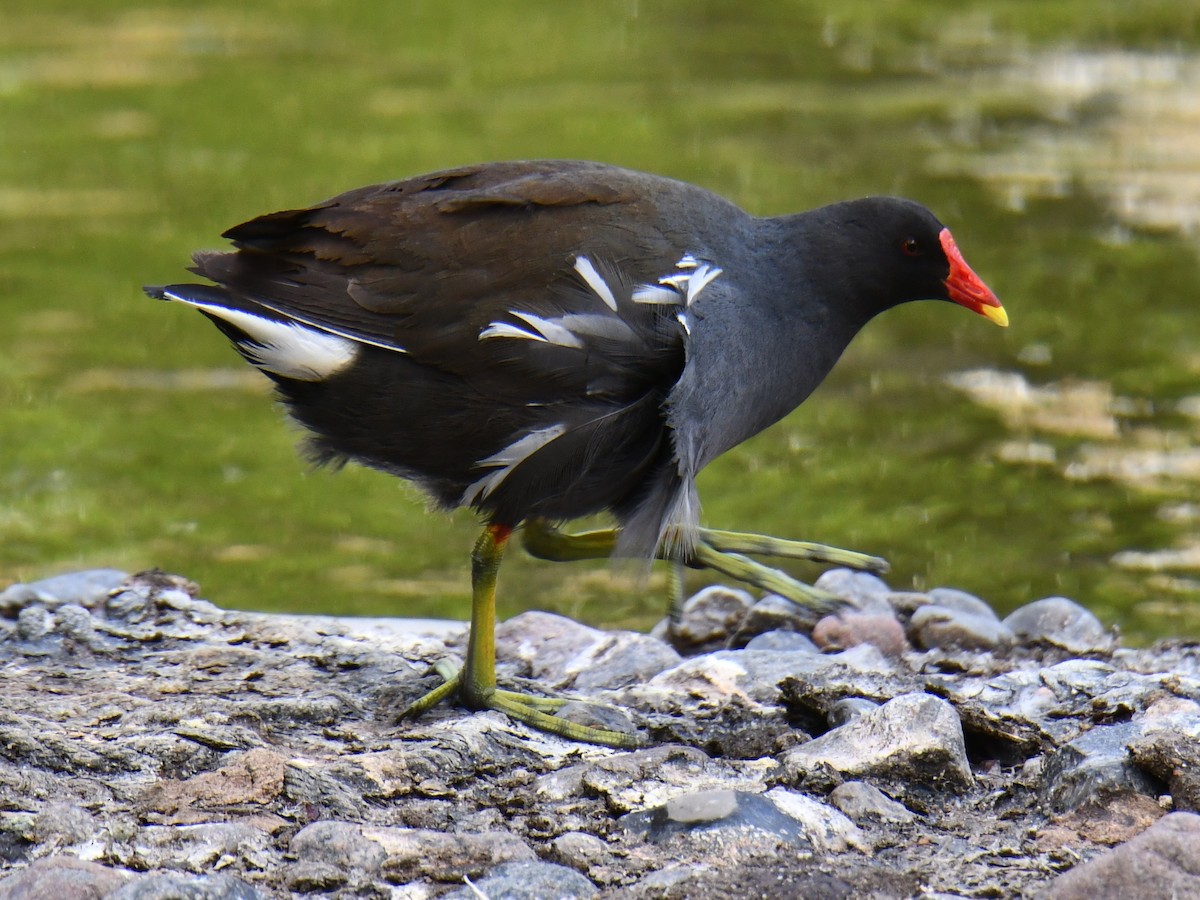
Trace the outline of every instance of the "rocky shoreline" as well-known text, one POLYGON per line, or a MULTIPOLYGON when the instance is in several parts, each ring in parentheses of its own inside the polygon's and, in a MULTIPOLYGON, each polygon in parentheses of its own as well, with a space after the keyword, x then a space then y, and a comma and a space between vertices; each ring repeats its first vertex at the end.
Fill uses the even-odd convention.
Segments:
POLYGON ((416 722, 396 722, 394 713, 433 684, 432 662, 461 650, 464 628, 454 623, 270 615, 220 610, 178 576, 99 569, 0 591, 0 899, 332 898, 789 897, 823 898, 1200 897, 1200 643, 1167 642, 1148 649, 1127 649, 1086 610, 1063 597, 1036 601, 1000 620, 985 602, 959 591, 896 592, 874 576, 833 570, 818 583, 848 601, 843 611, 814 623, 786 601, 713 587, 691 598, 677 627, 647 635, 596 630, 558 616, 527 612, 499 626, 501 680, 544 687, 624 710, 646 742, 628 752, 580 745, 531 731, 499 715, 438 707, 416 722))

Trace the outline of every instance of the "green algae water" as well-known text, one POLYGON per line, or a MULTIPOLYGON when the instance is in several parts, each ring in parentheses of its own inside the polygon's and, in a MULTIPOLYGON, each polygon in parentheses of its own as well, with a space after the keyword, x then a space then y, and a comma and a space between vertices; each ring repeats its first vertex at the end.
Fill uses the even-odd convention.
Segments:
MULTIPOLYGON (((906 194, 930 206, 951 228, 970 263, 1002 298, 1013 323, 1005 332, 949 304, 913 304, 880 316, 852 346, 832 377, 799 412, 712 464, 700 480, 707 524, 841 545, 889 557, 896 588, 957 585, 1004 609, 1050 594, 1070 595, 1137 639, 1200 635, 1200 265, 1200 115, 1200 6, 1194 3, 935 3, 433 2, 91 3, 9 0, 0 32, 0 585, 81 567, 164 568, 199 580, 205 596, 226 607, 380 615, 465 616, 469 591, 468 556, 478 526, 469 513, 430 514, 414 489, 379 473, 310 471, 293 449, 298 436, 266 388, 200 315, 144 298, 139 286, 182 279, 192 250, 221 247, 220 231, 259 213, 311 203, 353 187, 479 160, 545 157, 591 158, 697 182, 760 214, 777 214, 871 193, 906 194)), ((514 552, 501 573, 501 614, 543 607, 604 624, 646 628, 663 613, 661 573, 644 585, 605 565, 536 563, 514 552)))

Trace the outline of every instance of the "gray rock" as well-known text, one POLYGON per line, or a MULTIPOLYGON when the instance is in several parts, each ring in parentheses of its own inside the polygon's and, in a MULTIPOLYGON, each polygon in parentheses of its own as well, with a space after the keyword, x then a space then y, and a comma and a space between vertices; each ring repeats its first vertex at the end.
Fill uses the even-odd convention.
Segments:
POLYGON ((1014 633, 989 610, 984 615, 935 604, 922 607, 915 611, 909 622, 909 633, 917 646, 924 649, 971 650, 991 650, 1011 646, 1015 641, 1014 633))
POLYGON ((53 616, 42 606, 30 606, 20 610, 17 619, 17 635, 20 640, 31 642, 37 641, 49 634, 53 627, 53 616))
POLYGON ((653 842, 661 842, 682 834, 723 830, 757 831, 778 841, 814 848, 823 852, 836 852, 850 847, 865 848, 866 841, 856 827, 838 811, 798 793, 776 787, 764 795, 732 790, 704 791, 677 796, 662 806, 628 814, 619 821, 622 827, 653 842))
POLYGON ((574 688, 589 690, 600 688, 616 689, 647 680, 663 670, 682 660, 675 650, 656 638, 630 632, 604 632, 555 614, 533 611, 520 614, 497 627, 497 652, 503 663, 521 663, 523 674, 543 684, 563 689, 574 688))
POLYGON ((28 867, 0 879, 0 900, 92 900, 111 897, 120 887, 136 877, 134 873, 114 869, 66 855, 56 855, 34 861, 28 867))
POLYGON ((1200 812, 1200 711, 1194 712, 1190 709, 1198 706, 1195 702, 1172 698, 1172 701, 1161 701, 1154 706, 1175 706, 1176 710, 1166 714, 1154 714, 1153 706, 1144 716, 1133 720, 1141 726, 1143 732, 1131 741, 1128 748, 1131 758, 1138 767, 1167 786, 1172 799, 1174 810, 1200 812))
POLYGON ((1096 900, 1100 898, 1144 898, 1150 900, 1173 898, 1200 897, 1200 817, 1191 813, 1178 812, 1167 815, 1129 842, 1096 857, 1055 878, 1039 896, 1047 900, 1096 900))
POLYGON ((349 869, 370 873, 378 873, 387 858, 387 852, 381 844, 368 837, 363 826, 355 823, 335 821, 318 821, 304 827, 292 837, 289 850, 295 858, 329 865, 338 869, 349 869))
POLYGON ((754 599, 746 591, 713 585, 705 588, 690 598, 683 604, 679 619, 671 630, 671 636, 676 645, 685 648, 698 648, 715 644, 723 646, 740 631, 755 604, 754 599))
POLYGON ((667 821, 686 826, 712 823, 728 818, 739 811, 738 794, 735 790, 722 790, 704 791, 683 795, 668 801, 664 808, 667 821))
POLYGON ((91 608, 98 605, 127 579, 127 573, 114 569, 94 569, 58 575, 30 583, 11 585, 0 593, 0 613, 6 613, 36 603, 52 610, 69 603, 91 608))
POLYGON ((960 721, 953 707, 945 701, 927 694, 907 694, 898 697, 807 743, 786 752, 781 759, 788 780, 801 782, 810 771, 828 768, 844 776, 877 780, 906 792, 915 785, 962 792, 973 783, 960 721))
POLYGON ((985 601, 974 595, 962 590, 952 588, 938 587, 929 591, 926 595, 930 604, 941 607, 973 615, 989 617, 995 621, 999 618, 993 608, 985 601))
POLYGON ((1111 649, 1114 642, 1112 636, 1092 613, 1073 601, 1062 597, 1049 597, 1021 606, 1002 621, 1022 644, 1043 645, 1056 647, 1076 655, 1105 652, 1111 649))
POLYGON ((28 837, 31 841, 44 844, 52 841, 67 846, 83 843, 98 834, 100 827, 93 815, 79 805, 70 802, 52 801, 45 804, 33 819, 28 837))
POLYGON ((614 855, 605 841, 591 834, 577 831, 570 831, 553 839, 550 846, 550 854, 551 860, 586 874, 596 870, 613 866, 615 862, 614 855))
POLYGON ((128 883, 114 892, 105 896, 105 900, 270 900, 267 896, 246 882, 233 876, 224 874, 193 876, 174 874, 146 875, 128 883))
POLYGON ((451 833, 421 828, 372 827, 363 829, 366 838, 382 846, 387 855, 381 867, 383 877, 395 883, 406 883, 420 878, 440 882, 461 882, 464 876, 474 878, 492 870, 498 863, 536 860, 536 854, 524 840, 509 831, 501 830, 468 833, 464 832, 451 833))
POLYGON ((861 830, 838 810, 803 794, 783 787, 774 787, 764 795, 782 812, 801 826, 805 838, 819 853, 826 854, 855 850, 866 853, 870 850, 869 842, 861 830))
POLYGON ((330 864, 302 859, 293 863, 287 874, 287 887, 294 892, 307 893, 334 891, 347 885, 350 880, 348 873, 341 868, 330 864))
POLYGON ((798 632, 783 630, 773 630, 758 634, 746 644, 745 649, 752 650, 783 651, 787 652, 819 654, 820 650, 810 638, 798 632))
POLYGON ((789 599, 773 594, 767 594, 755 602, 741 623, 736 639, 739 644, 753 637, 772 632, 795 633, 808 630, 812 623, 812 611, 804 608, 789 599))
POLYGON ((875 575, 843 568, 827 570, 817 580, 813 586, 830 593, 846 601, 860 612, 884 615, 892 615, 892 608, 887 598, 893 591, 882 579, 875 575))
POLYGON ((554 863, 535 860, 504 863, 494 868, 484 877, 474 881, 468 887, 459 889, 444 895, 451 900, 478 900, 481 896, 491 900, 545 900, 549 898, 572 900, 596 895, 599 891, 592 882, 577 871, 554 863))
POLYGON ((1128 722, 1119 724, 1097 726, 1075 738, 1049 755, 1043 769, 1042 803, 1049 810, 1060 814, 1077 808, 1087 803, 1100 803, 1118 793, 1137 793, 1156 797, 1163 786, 1137 765, 1129 754, 1128 746, 1143 734, 1144 728, 1138 723, 1128 722))
POLYGON ((644 681, 682 661, 682 657, 674 648, 655 638, 630 632, 618 632, 607 646, 577 674, 572 684, 573 689, 588 691, 603 689, 613 690, 644 681))
POLYGON ((238 862, 250 868, 260 868, 268 855, 267 850, 269 835, 261 829, 245 822, 206 822, 197 824, 165 826, 147 826, 139 830, 132 842, 135 858, 151 869, 172 867, 199 874, 211 872, 238 862))
POLYGON ((906 807, 894 800, 872 785, 858 781, 849 781, 835 787, 830 796, 831 802, 854 822, 873 821, 898 824, 907 824, 915 820, 915 816, 906 807))
POLYGON ((844 725, 866 713, 878 708, 880 703, 861 697, 849 697, 835 701, 830 708, 825 721, 833 728, 844 725))
POLYGON ((101 643, 91 613, 83 606, 73 603, 67 603, 59 607, 55 615, 55 629, 62 637, 88 648, 98 647, 101 643))

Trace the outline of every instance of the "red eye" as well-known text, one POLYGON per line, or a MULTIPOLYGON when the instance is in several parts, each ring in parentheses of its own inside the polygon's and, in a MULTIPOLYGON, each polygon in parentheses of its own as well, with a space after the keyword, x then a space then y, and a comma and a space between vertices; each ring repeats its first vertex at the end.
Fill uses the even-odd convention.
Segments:
POLYGON ((916 238, 909 238, 902 241, 900 246, 902 251, 906 256, 913 257, 922 255, 923 251, 920 244, 916 238))

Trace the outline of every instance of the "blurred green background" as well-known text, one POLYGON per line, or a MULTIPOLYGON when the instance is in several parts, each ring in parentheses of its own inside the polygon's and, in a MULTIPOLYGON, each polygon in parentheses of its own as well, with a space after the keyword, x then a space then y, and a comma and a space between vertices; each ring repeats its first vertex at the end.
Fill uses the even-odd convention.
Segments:
MULTIPOLYGON (((761 215, 788 212, 871 192, 919 198, 950 225, 967 259, 1004 300, 1013 324, 1006 332, 946 304, 907 305, 869 326, 822 389, 795 415, 714 463, 700 482, 708 524, 833 543, 888 556, 897 588, 952 585, 977 593, 1003 610, 1052 593, 1074 597, 1135 639, 1200 635, 1200 447, 1197 232, 1200 221, 1200 6, 1192 2, 650 2, 599 0, 585 3, 299 0, 248 3, 7 0, 0 30, 0 585, 82 567, 165 568, 200 581, 205 596, 222 606, 333 613, 465 616, 469 550, 478 526, 468 513, 429 516, 414 489, 372 471, 310 472, 293 450, 296 434, 257 377, 199 315, 145 299, 139 285, 179 280, 192 250, 220 246, 220 231, 261 212, 307 204, 360 185, 491 158, 571 157, 601 160, 699 182, 761 215)), ((662 614, 661 575, 643 586, 601 564, 560 566, 513 556, 501 576, 501 614, 536 606, 603 623, 645 628, 662 614)))

